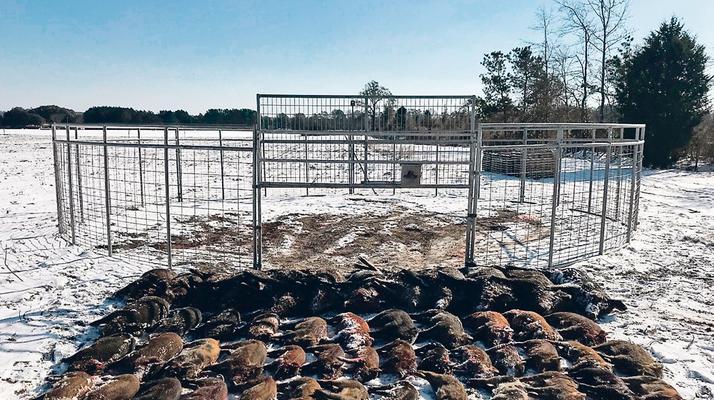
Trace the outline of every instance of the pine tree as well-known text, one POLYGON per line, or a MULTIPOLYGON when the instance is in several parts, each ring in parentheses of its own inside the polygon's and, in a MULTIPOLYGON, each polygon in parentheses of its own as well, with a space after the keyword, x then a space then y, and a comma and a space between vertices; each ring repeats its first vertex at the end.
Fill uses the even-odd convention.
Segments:
POLYGON ((536 101, 537 90, 535 86, 539 78, 544 74, 542 58, 534 55, 529 45, 525 47, 515 48, 510 52, 509 59, 513 71, 510 77, 512 86, 519 99, 520 107, 521 121, 527 121, 531 119, 531 108, 536 101))
POLYGON ((707 57, 704 46, 697 43, 695 38, 685 31, 683 24, 673 17, 670 21, 662 24, 659 29, 648 36, 643 47, 635 51, 625 51, 615 62, 618 78, 616 84, 616 95, 623 122, 647 123, 644 162, 647 166, 666 167, 676 162, 684 153, 684 149, 690 140, 694 128, 701 120, 709 106, 707 95, 712 77, 706 74, 707 57))
POLYGON ((511 85, 511 76, 507 65, 508 57, 498 50, 485 55, 482 64, 486 69, 486 73, 479 75, 483 84, 484 100, 484 111, 487 116, 494 115, 501 113, 503 122, 507 122, 509 118, 509 112, 513 107, 513 102, 510 97, 511 85))

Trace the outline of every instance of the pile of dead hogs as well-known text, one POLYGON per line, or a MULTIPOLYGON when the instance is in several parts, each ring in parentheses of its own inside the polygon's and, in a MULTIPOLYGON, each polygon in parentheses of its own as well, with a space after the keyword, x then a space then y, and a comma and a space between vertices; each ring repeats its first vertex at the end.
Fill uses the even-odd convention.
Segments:
POLYGON ((43 399, 246 399, 442 399, 680 399, 675 389, 661 380, 662 368, 642 347, 623 340, 610 340, 594 320, 624 306, 576 270, 542 271, 492 268, 381 271, 371 268, 357 268, 350 273, 303 271, 243 271, 229 276, 194 272, 179 274, 163 269, 151 270, 115 294, 126 305, 93 323, 101 334, 96 341, 62 361, 67 371, 55 377, 43 399))

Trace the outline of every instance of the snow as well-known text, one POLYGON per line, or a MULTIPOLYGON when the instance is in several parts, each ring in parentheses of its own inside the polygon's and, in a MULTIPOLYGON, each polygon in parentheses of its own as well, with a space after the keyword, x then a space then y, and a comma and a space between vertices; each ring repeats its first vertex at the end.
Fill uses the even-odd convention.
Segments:
POLYGON ((640 205, 640 225, 634 241, 627 247, 587 261, 575 267, 589 269, 598 281, 603 284, 611 295, 624 299, 629 309, 600 325, 610 333, 609 337, 631 340, 650 350, 665 366, 665 379, 676 387, 684 398, 714 398, 714 314, 711 310, 714 305, 714 208, 714 172, 693 173, 675 170, 662 171, 646 171, 643 178, 642 197, 640 205))
MULTIPOLYGON (((33 397, 52 367, 94 334, 86 324, 115 306, 105 298, 113 291, 139 276, 150 266, 121 262, 68 244, 57 237, 51 145, 48 131, 7 131, 0 135, 0 243, 5 263, 0 270, 0 399, 21 399, 33 397)), ((685 398, 714 398, 714 388, 714 291, 710 288, 714 282, 714 172, 648 171, 643 174, 639 228, 632 243, 623 248, 572 266, 590 271, 610 294, 625 301, 629 310, 600 321, 611 337, 631 340, 644 346, 665 365, 665 380, 674 385, 685 398)), ((347 213, 362 196, 303 197, 299 195, 281 197, 270 194, 263 205, 266 218, 290 213, 329 212, 339 214, 347 213)), ((446 212, 459 216, 463 214, 463 203, 445 199, 464 195, 460 192, 447 192, 438 197, 388 196, 364 203, 363 208, 378 213, 397 204, 417 207, 425 211, 446 212)), ((338 245, 347 244, 354 238, 347 236, 338 245)))

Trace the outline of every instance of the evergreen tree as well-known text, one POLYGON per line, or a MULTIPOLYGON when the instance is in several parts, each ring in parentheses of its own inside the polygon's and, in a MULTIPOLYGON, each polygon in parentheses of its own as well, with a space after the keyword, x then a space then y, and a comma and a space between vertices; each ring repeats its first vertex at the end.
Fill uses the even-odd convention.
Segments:
POLYGON ((41 116, 45 121, 50 122, 77 122, 78 115, 73 110, 53 105, 44 105, 28 110, 28 112, 41 116))
POLYGON ((175 117, 179 123, 184 124, 189 124, 195 122, 194 117, 184 110, 176 110, 174 113, 175 117))
POLYGON ((697 43, 695 38, 685 31, 683 24, 673 17, 670 21, 662 24, 659 29, 648 36, 643 47, 635 51, 625 50, 622 55, 613 61, 618 75, 616 83, 616 97, 623 122, 639 122, 647 124, 644 163, 649 166, 664 167, 670 166, 683 155, 683 150, 690 140, 693 129, 701 120, 708 107, 707 95, 712 77, 706 74, 707 57, 704 46, 697 43))
POLYGON ((512 87, 519 97, 521 121, 529 121, 531 106, 535 103, 535 99, 537 88, 536 84, 538 79, 544 74, 542 58, 533 54, 530 46, 519 48, 514 48, 510 53, 508 57, 512 67, 512 73, 510 76, 512 87))
POLYGON ((479 75, 483 84, 484 100, 484 113, 488 116, 493 116, 502 113, 502 122, 507 122, 509 118, 509 112, 513 107, 513 102, 510 96, 511 88, 512 76, 508 69, 507 64, 508 58, 502 51, 496 51, 485 55, 481 64, 486 68, 486 73, 479 75))

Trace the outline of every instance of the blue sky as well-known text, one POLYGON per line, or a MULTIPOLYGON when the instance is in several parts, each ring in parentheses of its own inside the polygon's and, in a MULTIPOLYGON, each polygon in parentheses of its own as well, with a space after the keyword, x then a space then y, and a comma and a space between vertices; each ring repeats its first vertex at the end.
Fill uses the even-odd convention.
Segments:
MULTIPOLYGON (((99 1, 24 1, 0 0, 0 111, 16 105, 27 107, 53 103, 82 111, 92 105, 120 105, 153 110, 182 108, 196 114, 210 108, 254 107, 256 93, 357 93, 368 80, 375 79, 397 94, 479 94, 482 54, 494 50, 507 50, 538 38, 531 29, 538 6, 555 7, 550 0, 401 1, 336 0, 328 1, 151 1, 147 0, 99 1)), ((632 0, 629 25, 638 40, 664 20, 677 14, 714 56, 714 0, 632 0)))

